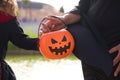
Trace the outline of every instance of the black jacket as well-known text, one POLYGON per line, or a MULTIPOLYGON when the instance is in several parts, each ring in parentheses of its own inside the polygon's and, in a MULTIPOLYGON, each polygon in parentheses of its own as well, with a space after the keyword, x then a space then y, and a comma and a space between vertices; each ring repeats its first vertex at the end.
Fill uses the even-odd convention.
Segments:
POLYGON ((14 74, 14 73, 10 67, 4 60, 5 58, 8 45, 9 40, 10 41, 15 45, 21 48, 29 50, 38 50, 38 40, 40 39, 36 38, 30 38, 25 34, 24 34, 23 30, 20 26, 16 18, 13 18, 13 19, 5 23, 1 24, 0 25, 0 64, 2 68, 2 80, 16 80, 16 78, 14 74))
POLYGON ((16 18, 13 18, 13 19, 3 24, 0 24, 0 59, 4 59, 5 58, 8 45, 8 41, 10 41, 15 45, 21 48, 29 50, 38 50, 38 38, 30 38, 25 34, 24 34, 23 30, 20 26, 16 18))
POLYGON ((80 0, 79 5, 74 8, 74 9, 69 12, 73 13, 82 15, 80 16, 83 17, 82 14, 83 14, 87 15, 92 22, 96 25, 96 27, 105 40, 109 48, 111 48, 115 46, 120 43, 120 22, 119 24, 120 20, 119 22, 120 16, 120 9, 119 11, 120 6, 119 3, 120 5, 120 0, 80 0))

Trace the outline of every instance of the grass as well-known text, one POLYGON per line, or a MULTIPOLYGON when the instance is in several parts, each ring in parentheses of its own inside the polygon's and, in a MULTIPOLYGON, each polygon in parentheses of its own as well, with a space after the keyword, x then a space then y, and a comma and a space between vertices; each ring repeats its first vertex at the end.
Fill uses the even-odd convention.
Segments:
POLYGON ((24 33, 28 35, 30 36, 28 37, 34 38, 38 37, 38 35, 36 31, 35 33, 33 28, 26 28, 26 30, 24 30, 24 33))
MULTIPOLYGON (((16 55, 18 54, 10 55, 9 54, 6 56, 6 60, 9 61, 16 62, 25 61, 29 61, 29 62, 38 60, 41 61, 49 61, 53 59, 49 59, 42 56, 43 55, 35 54, 36 55, 30 54, 24 55, 20 54, 16 55)), ((70 60, 76 60, 77 58, 73 55, 71 55, 65 58, 62 59, 67 60, 69 59, 70 60)), ((57 58, 56 60, 58 60, 57 58)), ((61 60, 60 58, 59 60, 61 60)))
POLYGON ((20 54, 19 55, 15 54, 13 55, 8 55, 6 56, 6 60, 14 62, 27 61, 33 61, 37 60, 46 61, 48 59, 46 59, 40 55, 30 55, 32 54, 28 55, 24 55, 20 54))

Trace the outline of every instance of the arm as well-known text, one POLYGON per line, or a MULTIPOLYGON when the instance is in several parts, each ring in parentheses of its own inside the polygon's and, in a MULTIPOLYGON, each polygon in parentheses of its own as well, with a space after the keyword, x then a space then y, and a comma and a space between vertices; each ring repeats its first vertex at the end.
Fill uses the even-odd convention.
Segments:
POLYGON ((42 22, 42 27, 40 28, 42 33, 44 33, 52 31, 58 30, 64 27, 64 26, 72 24, 77 22, 81 20, 81 15, 82 17, 81 13, 87 13, 88 9, 89 9, 90 1, 91 0, 80 0, 79 4, 77 5, 79 6, 77 6, 69 12, 65 14, 62 16, 55 16, 59 18, 59 19, 52 17, 47 16, 49 17, 45 17, 46 21, 44 22, 42 22), (58 20, 60 19, 63 21, 58 20))
POLYGON ((10 23, 11 26, 9 26, 9 31, 10 29, 9 35, 10 41, 17 46, 24 49, 33 50, 38 50, 38 38, 31 38, 29 37, 25 34, 24 33, 21 27, 20 27, 18 22, 16 18, 10 21, 10 23))
POLYGON ((90 4, 90 0, 80 0, 78 5, 76 7, 75 5, 75 9, 74 7, 69 13, 68 11, 68 14, 63 15, 63 19, 65 22, 65 23, 69 25, 70 24, 76 23, 76 22, 80 21, 83 13, 85 13, 86 14, 89 8, 90 4))

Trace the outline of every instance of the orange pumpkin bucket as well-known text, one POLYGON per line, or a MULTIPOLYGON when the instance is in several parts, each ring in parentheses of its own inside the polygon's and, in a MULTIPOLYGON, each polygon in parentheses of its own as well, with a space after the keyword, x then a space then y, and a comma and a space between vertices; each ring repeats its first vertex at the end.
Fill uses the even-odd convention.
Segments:
POLYGON ((39 45, 39 50, 43 56, 44 56, 50 59, 57 59, 64 58, 71 54, 74 48, 74 40, 71 34, 71 33, 64 29, 56 31, 43 34, 40 39, 39 43, 40 47, 39 45))

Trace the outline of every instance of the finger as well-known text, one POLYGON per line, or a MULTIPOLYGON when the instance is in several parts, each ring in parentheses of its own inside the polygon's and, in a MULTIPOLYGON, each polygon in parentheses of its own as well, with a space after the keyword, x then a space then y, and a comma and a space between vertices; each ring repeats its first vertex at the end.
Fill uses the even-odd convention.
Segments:
POLYGON ((55 28, 55 25, 52 25, 51 28, 52 32, 55 28))
POLYGON ((114 59, 113 64, 114 65, 116 65, 120 60, 119 61, 120 56, 118 56, 114 59))
POLYGON ((50 22, 50 20, 44 19, 41 23, 42 26, 48 26, 48 25, 50 22))
POLYGON ((54 21, 58 20, 56 18, 48 16, 46 16, 45 19, 54 21))
POLYGON ((42 36, 43 32, 41 29, 39 32, 38 38, 39 36, 39 40, 41 36, 42 36))
POLYGON ((113 61, 113 65, 116 65, 120 60, 120 54, 118 52, 118 54, 113 61))
POLYGON ((49 16, 51 17, 48 17, 44 18, 50 21, 54 24, 55 23, 62 23, 63 24, 60 19, 53 17, 49 16))
POLYGON ((109 51, 110 54, 114 54, 113 53, 118 51, 118 46, 111 48, 109 51))
POLYGON ((42 33, 50 32, 50 29, 47 24, 42 23, 40 29, 42 31, 44 32, 42 33))
POLYGON ((41 22, 43 23, 41 23, 43 27, 47 29, 48 27, 48 30, 53 30, 51 29, 55 28, 55 24, 56 22, 51 20, 45 19, 46 20, 41 22))
POLYGON ((45 23, 47 20, 45 17, 41 22, 41 23, 45 23))
POLYGON ((66 25, 58 18, 49 16, 49 17, 44 18, 47 19, 49 21, 48 24, 49 29, 52 31, 58 30, 64 27, 66 25))
POLYGON ((115 78, 120 72, 120 62, 119 64, 115 72, 114 73, 115 78))

